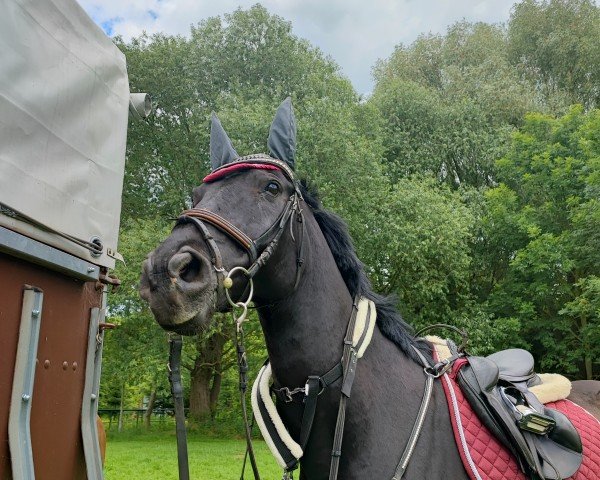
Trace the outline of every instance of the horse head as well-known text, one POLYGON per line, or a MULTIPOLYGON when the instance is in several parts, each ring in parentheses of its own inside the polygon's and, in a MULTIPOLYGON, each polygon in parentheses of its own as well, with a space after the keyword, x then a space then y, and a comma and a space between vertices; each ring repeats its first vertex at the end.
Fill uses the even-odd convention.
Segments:
POLYGON ((247 287, 249 278, 262 275, 265 280, 257 283, 256 298, 284 295, 297 284, 302 261, 298 255, 283 254, 276 244, 303 238, 302 211, 300 204, 302 197, 294 172, 296 126, 291 102, 288 97, 280 106, 271 125, 268 141, 270 155, 260 154, 239 157, 216 115, 212 115, 210 143, 210 158, 212 171, 193 192, 193 207, 181 214, 170 236, 149 254, 143 265, 140 294, 148 303, 158 323, 165 329, 184 334, 193 334, 208 324, 214 313, 226 311, 229 307, 226 292, 232 300, 241 298, 247 287), (224 287, 229 275, 232 282, 227 293, 224 287), (272 268, 263 268, 268 262, 272 268))

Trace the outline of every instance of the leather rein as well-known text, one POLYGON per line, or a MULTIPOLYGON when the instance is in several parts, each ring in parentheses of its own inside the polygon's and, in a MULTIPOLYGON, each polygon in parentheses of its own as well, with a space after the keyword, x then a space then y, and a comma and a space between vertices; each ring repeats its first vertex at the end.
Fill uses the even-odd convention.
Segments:
MULTIPOLYGON (((246 319, 247 310, 253 294, 252 279, 273 254, 288 223, 291 235, 294 240, 293 224, 291 220, 294 216, 301 227, 301 236, 298 243, 294 291, 298 286, 304 262, 303 244, 305 229, 302 210, 299 203, 303 200, 298 183, 291 170, 284 162, 260 154, 240 158, 233 163, 248 162, 273 165, 279 168, 294 185, 294 190, 279 217, 261 236, 254 241, 240 229, 216 213, 200 208, 184 210, 177 220, 174 228, 187 224, 195 226, 211 252, 211 262, 218 276, 217 289, 223 289, 232 308, 242 308, 243 312, 236 320, 236 347, 238 362, 240 400, 244 422, 247 450, 255 480, 260 480, 251 438, 251 427, 248 420, 246 404, 247 376, 248 369, 242 324, 246 319), (212 225, 242 247, 248 254, 251 264, 249 268, 235 267, 229 271, 225 269, 220 251, 206 224, 212 225), (249 294, 246 301, 232 301, 229 294, 233 274, 241 270, 248 279, 249 294)), ((356 371, 357 353, 352 344, 352 339, 357 308, 357 300, 355 298, 344 341, 343 358, 325 374, 309 376, 305 386, 291 390, 286 387, 272 389, 272 393, 285 402, 293 401, 295 394, 303 394, 304 411, 301 426, 300 440, 303 450, 308 442, 315 414, 318 396, 332 384, 342 378, 341 393, 331 458, 329 480, 337 480, 345 420, 346 403, 349 398, 356 371)), ((169 377, 175 408, 179 474, 180 480, 189 480, 187 445, 180 366, 182 342, 180 335, 170 334, 169 377)), ((392 480, 400 480, 403 476, 421 431, 431 398, 433 380, 439 377, 437 370, 445 365, 430 366, 419 350, 414 348, 424 367, 426 382, 422 402, 410 436, 392 480)), ((291 479, 295 465, 284 471, 283 479, 291 479)), ((232 165, 228 164, 216 169, 213 174, 232 165)))

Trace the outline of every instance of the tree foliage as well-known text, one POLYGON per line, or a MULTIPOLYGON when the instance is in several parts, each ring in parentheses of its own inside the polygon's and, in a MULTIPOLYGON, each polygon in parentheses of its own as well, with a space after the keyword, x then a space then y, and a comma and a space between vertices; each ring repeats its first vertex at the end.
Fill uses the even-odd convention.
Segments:
POLYGON ((524 77, 532 79, 540 93, 547 98, 557 97, 565 97, 569 103, 581 103, 590 108, 599 106, 600 96, 600 10, 594 1, 588 0, 525 0, 515 6, 509 24, 508 54, 512 63, 518 66, 524 77))
POLYGON ((491 297, 494 312, 499 316, 518 317, 521 322, 521 333, 542 360, 543 368, 556 368, 576 375, 584 373, 587 378, 593 377, 600 353, 597 343, 592 343, 593 332, 600 328, 599 312, 590 300, 596 287, 600 266, 596 247, 600 230, 600 212, 598 198, 599 156, 598 130, 600 126, 600 118, 598 110, 585 114, 581 107, 573 107, 567 115, 558 119, 538 114, 528 114, 524 127, 514 135, 509 155, 498 161, 499 176, 504 182, 487 193, 496 207, 487 215, 488 235, 511 246, 498 254, 497 262, 504 265, 504 274, 500 276, 491 297), (504 224, 512 227, 498 230, 504 224))
POLYGON ((399 45, 388 60, 379 62, 374 71, 376 85, 372 101, 380 111, 385 145, 385 162, 393 179, 416 173, 431 174, 452 185, 467 185, 480 186, 492 183, 494 176, 494 160, 500 156, 511 129, 520 124, 525 113, 538 107, 533 85, 522 78, 508 60, 506 32, 502 27, 479 23, 459 22, 451 27, 445 36, 437 35, 420 36, 411 46, 399 45))

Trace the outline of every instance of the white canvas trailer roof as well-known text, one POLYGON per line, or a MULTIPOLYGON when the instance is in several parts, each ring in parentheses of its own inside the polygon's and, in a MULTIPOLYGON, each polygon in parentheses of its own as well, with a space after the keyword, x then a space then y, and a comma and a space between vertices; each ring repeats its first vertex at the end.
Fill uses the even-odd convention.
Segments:
POLYGON ((0 0, 0 136, 0 224, 102 266, 113 267, 117 245, 124 165, 129 99, 129 90, 125 59, 122 53, 74 0, 0 0), (96 237, 100 239, 104 248, 100 257, 93 257, 77 240, 87 242, 96 237), (3 206, 22 215, 16 218, 3 206), (37 223, 45 225, 50 231, 32 225, 37 223), (57 236, 52 230, 63 233, 57 236), (31 221, 21 221, 27 216, 31 221))

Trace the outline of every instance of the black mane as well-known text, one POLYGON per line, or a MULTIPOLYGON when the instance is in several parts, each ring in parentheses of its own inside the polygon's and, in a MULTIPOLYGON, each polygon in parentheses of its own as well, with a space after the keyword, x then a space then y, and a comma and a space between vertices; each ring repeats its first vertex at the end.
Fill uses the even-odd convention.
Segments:
POLYGON ((304 180, 300 182, 301 192, 305 201, 309 206, 326 240, 341 274, 352 297, 359 295, 366 297, 375 303, 377 311, 377 324, 382 334, 393 342, 409 357, 420 363, 418 358, 412 347, 416 347, 430 359, 431 350, 428 344, 415 338, 412 327, 405 322, 396 308, 396 301, 394 297, 383 296, 373 292, 370 282, 365 272, 364 266, 357 256, 346 224, 339 216, 323 208, 316 188, 304 180))

